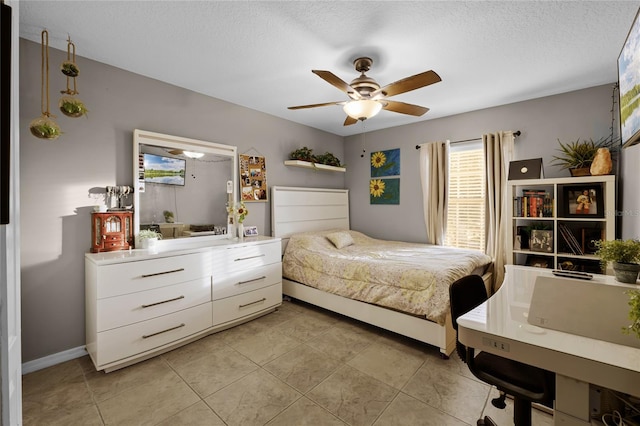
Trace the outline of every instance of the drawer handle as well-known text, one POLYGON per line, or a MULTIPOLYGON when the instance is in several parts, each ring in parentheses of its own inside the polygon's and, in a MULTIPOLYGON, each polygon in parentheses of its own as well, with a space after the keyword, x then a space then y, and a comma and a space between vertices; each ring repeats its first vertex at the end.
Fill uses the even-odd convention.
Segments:
POLYGON ((181 296, 174 298, 162 301, 149 304, 144 304, 140 307, 145 308, 146 308, 162 304, 167 303, 174 301, 181 300, 179 299, 184 299, 185 297, 186 296, 182 295, 181 296))
POLYGON ((143 335, 142 338, 145 339, 161 334, 174 330, 178 329, 185 326, 185 324, 183 323, 179 325, 168 329, 151 334, 147 335, 143 335))
POLYGON ((247 260, 255 258, 264 257, 265 255, 266 254, 261 254, 259 255, 253 256, 242 258, 240 258, 234 259, 234 263, 236 261, 240 261, 247 260))
POLYGON ((262 298, 262 299, 246 304, 243 305, 239 305, 239 308, 242 308, 256 304, 261 303, 267 300, 266 298, 262 298))
POLYGON ((181 272, 185 270, 184 268, 180 268, 178 269, 149 274, 143 274, 142 277, 143 278, 151 277, 156 276, 173 273, 180 272, 181 272))
POLYGON ((266 279, 266 276, 261 276, 261 277, 249 280, 243 281, 241 281, 235 284, 236 285, 242 285, 266 279))

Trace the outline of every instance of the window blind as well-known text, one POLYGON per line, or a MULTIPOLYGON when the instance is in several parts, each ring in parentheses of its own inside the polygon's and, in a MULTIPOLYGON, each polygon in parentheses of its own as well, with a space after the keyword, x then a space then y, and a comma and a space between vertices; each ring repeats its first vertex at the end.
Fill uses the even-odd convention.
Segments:
POLYGON ((485 164, 481 141, 460 146, 452 145, 449 154, 449 171, 447 227, 445 239, 445 245, 484 251, 485 247, 485 203, 486 187, 485 164))

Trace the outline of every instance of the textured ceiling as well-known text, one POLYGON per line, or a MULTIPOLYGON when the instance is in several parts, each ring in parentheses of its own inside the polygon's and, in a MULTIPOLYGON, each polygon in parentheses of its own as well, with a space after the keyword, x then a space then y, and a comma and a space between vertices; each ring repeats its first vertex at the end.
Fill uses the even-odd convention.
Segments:
POLYGON ((350 1, 310 2, 292 1, 21 1, 20 6, 20 36, 39 43, 41 29, 48 29, 50 46, 66 51, 67 34, 75 41, 76 54, 220 99, 343 136, 412 123, 609 83, 617 80, 617 58, 638 8, 640 1, 350 1), (375 62, 367 75, 382 85, 431 69, 443 78, 440 83, 395 96, 393 100, 421 105, 431 109, 425 116, 415 117, 384 111, 362 124, 343 127, 345 115, 339 105, 290 112, 286 106, 347 100, 347 96, 311 72, 312 68, 331 71, 347 82, 358 76, 351 62, 359 56, 370 56, 375 62))

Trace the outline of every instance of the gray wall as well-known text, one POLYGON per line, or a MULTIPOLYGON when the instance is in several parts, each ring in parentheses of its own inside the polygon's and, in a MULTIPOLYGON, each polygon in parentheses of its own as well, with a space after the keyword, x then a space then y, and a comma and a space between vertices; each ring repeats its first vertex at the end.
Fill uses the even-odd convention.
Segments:
MULTIPOLYGON (((135 128, 238 146, 239 153, 258 152, 266 157, 269 185, 350 188, 351 227, 376 237, 412 241, 425 241, 416 144, 443 139, 457 140, 478 137, 484 133, 500 130, 521 130, 524 134, 516 140, 516 158, 543 157, 546 177, 568 176, 567 172, 550 165, 558 140, 569 141, 578 138, 598 138, 609 134, 612 86, 607 85, 550 97, 509 105, 343 138, 218 100, 82 58, 77 59, 82 72, 78 80, 79 96, 89 108, 88 118, 71 119, 55 112, 59 91, 67 86, 64 76, 56 69, 67 53, 50 49, 52 109, 65 134, 55 141, 43 141, 31 136, 28 130, 29 122, 40 115, 40 45, 21 39, 20 69, 21 165, 21 201, 23 324, 23 360, 27 361, 84 345, 84 253, 89 250, 90 236, 89 213, 93 204, 88 191, 109 185, 131 185, 132 133, 135 128), (368 182, 370 174, 369 155, 372 150, 401 148, 401 204, 397 206, 369 206, 368 182), (305 145, 319 152, 331 151, 348 165, 346 173, 323 173, 283 166, 288 153, 305 145), (365 157, 361 158, 363 142, 366 148, 365 157)), ((640 164, 639 145, 622 152, 621 192, 623 199, 622 236, 628 238, 640 236, 637 164, 640 164)), ((246 225, 258 225, 261 233, 270 234, 270 203, 251 203, 246 225)))
MULTIPOLYGON (((89 109, 88 118, 68 118, 57 110, 60 90, 66 89, 66 78, 57 70, 67 53, 50 48, 50 82, 51 112, 55 114, 64 134, 55 141, 36 139, 28 130, 30 121, 41 115, 40 102, 41 45, 21 39, 20 52, 21 203, 22 310, 23 356, 24 362, 84 345, 84 254, 90 249, 90 214, 93 199, 89 197, 89 190, 110 185, 132 185, 132 141, 134 128, 238 146, 238 153, 258 153, 266 157, 268 186, 278 185, 343 188, 345 175, 341 173, 315 173, 310 170, 283 166, 290 152, 305 145, 321 153, 328 151, 343 159, 343 138, 199 94, 83 58, 77 59, 81 73, 77 80, 80 97, 89 109)), ((257 225, 261 234, 270 234, 270 203, 249 203, 246 225, 257 225)))
MULTIPOLYGON (((378 238, 422 242, 426 240, 419 172, 419 153, 414 147, 418 144, 440 140, 464 140, 479 137, 483 134, 500 130, 520 130, 523 134, 515 140, 515 159, 543 157, 545 178, 569 176, 569 172, 551 164, 553 155, 557 155, 558 141, 566 142, 578 139, 607 137, 610 133, 613 84, 587 89, 418 123, 345 138, 345 160, 348 165, 346 176, 346 185, 350 190, 350 215, 352 228, 378 238), (370 152, 401 148, 400 205, 369 205, 370 152), (361 159, 363 142, 366 146, 366 155, 361 159)), ((639 174, 637 165, 639 160, 640 145, 622 151, 621 174, 621 186, 623 219, 622 234, 625 238, 637 238, 640 234, 640 201, 637 195, 639 174)), ((617 121, 614 126, 616 137, 618 132, 617 121)))

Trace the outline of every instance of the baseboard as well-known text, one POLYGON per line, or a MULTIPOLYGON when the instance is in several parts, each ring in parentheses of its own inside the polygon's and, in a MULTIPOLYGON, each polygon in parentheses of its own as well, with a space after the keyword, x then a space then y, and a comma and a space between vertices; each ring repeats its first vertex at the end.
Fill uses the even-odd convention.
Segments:
POLYGON ((23 375, 43 369, 52 366, 87 355, 86 347, 84 345, 41 358, 23 363, 22 366, 22 373, 23 375))

